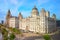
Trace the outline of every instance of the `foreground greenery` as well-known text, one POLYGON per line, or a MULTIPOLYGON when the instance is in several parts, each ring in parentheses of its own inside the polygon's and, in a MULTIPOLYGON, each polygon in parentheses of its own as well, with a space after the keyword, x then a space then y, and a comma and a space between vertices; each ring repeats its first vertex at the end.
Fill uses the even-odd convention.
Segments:
POLYGON ((12 32, 9 37, 9 40, 14 40, 15 38, 15 36, 12 32))
POLYGON ((9 27, 9 29, 12 33, 17 34, 22 34, 20 30, 16 28, 9 27))
POLYGON ((12 28, 10 27, 8 28, 1 24, 0 25, 0 32, 2 33, 3 39, 4 40, 14 40, 16 36, 14 35, 21 34, 22 34, 20 30, 16 28, 12 28))
MULTIPOLYGON (((0 25, 0 32, 2 33, 3 39, 4 40, 13 40, 17 37, 14 35, 18 34, 22 34, 22 33, 19 29, 10 27, 8 28, 3 25, 0 25)), ((47 40, 51 40, 50 36, 47 34, 42 36, 45 38, 43 39, 47 40)), ((39 34, 38 32, 37 34, 39 34)))
POLYGON ((47 34, 43 36, 45 40, 51 40, 50 36, 47 34))

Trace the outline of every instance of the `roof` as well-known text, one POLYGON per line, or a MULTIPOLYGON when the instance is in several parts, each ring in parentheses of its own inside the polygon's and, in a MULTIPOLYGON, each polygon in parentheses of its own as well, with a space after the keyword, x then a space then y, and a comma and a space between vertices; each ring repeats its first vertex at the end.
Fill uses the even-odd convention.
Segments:
POLYGON ((34 8, 31 10, 38 10, 35 5, 34 8))
POLYGON ((19 17, 13 16, 10 17, 13 18, 17 18, 19 17))

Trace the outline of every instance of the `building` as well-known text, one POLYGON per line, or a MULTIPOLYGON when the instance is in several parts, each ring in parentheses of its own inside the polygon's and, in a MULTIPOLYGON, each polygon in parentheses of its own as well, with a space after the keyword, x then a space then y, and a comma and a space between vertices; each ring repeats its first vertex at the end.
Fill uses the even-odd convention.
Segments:
POLYGON ((36 33, 36 32, 41 33, 50 33, 56 31, 56 15, 54 13, 51 18, 50 16, 50 12, 48 11, 44 11, 46 10, 42 8, 40 12, 38 12, 38 10, 35 5, 33 9, 32 8, 31 16, 27 17, 28 18, 23 18, 22 14, 20 12, 18 16, 19 17, 12 17, 10 13, 10 11, 8 11, 8 14, 6 18, 6 24, 8 24, 10 28, 11 27, 19 27, 19 29, 27 31, 30 31, 36 33), (8 15, 9 15, 9 16, 8 17, 8 15), (13 22, 12 23, 12 21, 13 21, 13 22), (19 22, 18 23, 18 21, 19 21, 19 22), (15 23, 16 23, 16 24, 15 25, 15 23), (17 26, 18 25, 20 26, 17 26))
POLYGON ((19 26, 19 21, 17 17, 12 16, 9 20, 9 27, 18 28, 19 26))
POLYGON ((60 27, 60 20, 56 20, 56 26, 59 27, 60 27))
POLYGON ((60 32, 60 20, 56 20, 56 24, 57 30, 59 30, 60 32))

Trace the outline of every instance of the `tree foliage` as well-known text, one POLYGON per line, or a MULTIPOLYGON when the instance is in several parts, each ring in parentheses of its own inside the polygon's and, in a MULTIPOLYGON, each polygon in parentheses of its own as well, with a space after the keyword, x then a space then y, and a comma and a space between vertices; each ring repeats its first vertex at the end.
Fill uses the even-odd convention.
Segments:
POLYGON ((8 31, 7 30, 3 28, 2 30, 3 40, 8 40, 8 31))
POLYGON ((14 40, 15 38, 15 36, 12 32, 9 37, 9 40, 14 40))
POLYGON ((19 34, 21 35, 22 33, 19 29, 10 27, 5 27, 4 25, 0 24, 0 32, 2 33, 3 39, 4 40, 14 40, 15 38, 15 33, 16 35, 19 34), (10 34, 10 32, 11 32, 11 33, 10 34), (9 35, 9 36, 8 37, 8 35, 9 35))

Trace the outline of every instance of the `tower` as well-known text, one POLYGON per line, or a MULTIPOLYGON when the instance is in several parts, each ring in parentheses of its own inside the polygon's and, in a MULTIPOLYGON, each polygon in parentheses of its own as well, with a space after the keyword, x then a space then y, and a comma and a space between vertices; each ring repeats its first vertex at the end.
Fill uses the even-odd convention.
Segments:
POLYGON ((9 26, 9 20, 11 16, 11 13, 9 9, 6 16, 6 26, 9 26))
POLYGON ((44 8, 42 8, 41 11, 40 16, 45 16, 46 14, 46 12, 44 8))
MULTIPOLYGON (((19 24, 19 28, 20 30, 23 26, 22 27, 23 20, 22 22, 23 17, 21 13, 21 11, 18 16, 19 24)), ((24 24, 25 24, 25 23, 24 22, 24 24)))
POLYGON ((46 17, 50 17, 50 12, 48 10, 46 13, 46 17))
POLYGON ((54 13, 52 16, 53 20, 54 18, 54 22, 55 32, 57 30, 56 27, 56 15, 54 13))
POLYGON ((40 33, 46 33, 47 29, 46 31, 46 16, 45 18, 46 12, 44 8, 42 8, 40 14, 40 33))
POLYGON ((18 19, 21 20, 23 19, 23 17, 21 13, 21 11, 18 16, 18 19))
POLYGON ((32 17, 34 17, 39 15, 38 9, 37 9, 35 5, 34 8, 32 10, 32 15, 31 13, 32 17))
POLYGON ((45 17, 46 24, 45 22, 46 26, 46 33, 49 33, 49 25, 51 24, 49 24, 50 12, 48 10, 46 13, 46 19, 45 17))

